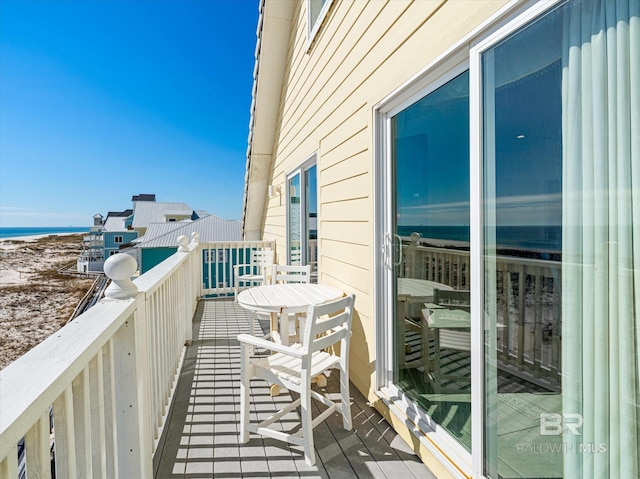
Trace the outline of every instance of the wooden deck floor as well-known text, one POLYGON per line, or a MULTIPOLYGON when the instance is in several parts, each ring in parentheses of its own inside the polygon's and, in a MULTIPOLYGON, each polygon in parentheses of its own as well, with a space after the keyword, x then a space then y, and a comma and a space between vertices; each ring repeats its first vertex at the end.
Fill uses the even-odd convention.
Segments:
MULTIPOLYGON (((248 478, 252 477, 305 478, 410 478, 430 479, 435 477, 380 415, 368 405, 365 398, 352 386, 351 390, 354 431, 344 431, 340 416, 334 415, 315 429, 316 466, 310 467, 305 464, 301 448, 253 434, 248 444, 238 444, 239 412, 240 348, 236 336, 249 331, 248 314, 231 299, 202 300, 194 318, 194 341, 188 349, 178 385, 168 425, 160 442, 154 463, 155 477, 159 479, 188 478, 248 478)), ((252 402, 253 414, 268 414, 277 408, 277 403, 292 400, 286 392, 275 398, 269 397, 268 383, 254 380, 251 388, 259 401, 252 402)), ((281 426, 290 430, 294 425, 296 417, 284 418, 281 426)), ((329 378, 328 390, 337 387, 334 378, 329 378)))

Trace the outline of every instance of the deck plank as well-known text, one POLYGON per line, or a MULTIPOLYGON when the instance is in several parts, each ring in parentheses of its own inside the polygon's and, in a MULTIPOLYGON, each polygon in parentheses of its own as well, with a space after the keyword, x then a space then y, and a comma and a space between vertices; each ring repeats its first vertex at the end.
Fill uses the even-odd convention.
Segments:
MULTIPOLYGON (((433 478, 433 474, 403 443, 397 448, 399 438, 389 425, 352 385, 351 389, 354 430, 344 431, 341 416, 334 414, 316 428, 314 434, 317 462, 315 466, 305 464, 302 448, 252 434, 247 444, 239 444, 239 416, 240 350, 236 335, 249 332, 249 317, 233 300, 201 300, 194 316, 193 342, 187 350, 167 425, 159 443, 154 463, 154 471, 156 479, 199 478, 255 478, 259 477, 294 478, 350 479, 354 477, 376 479, 395 478, 433 478)), ((251 386, 253 395, 250 413, 252 420, 270 415, 284 402, 292 400, 287 391, 275 398, 270 397, 267 382, 253 380, 251 386)), ((295 412, 284 418, 280 427, 291 430, 299 419, 295 412)), ((332 375, 329 379, 328 390, 336 393, 338 382, 332 375)))

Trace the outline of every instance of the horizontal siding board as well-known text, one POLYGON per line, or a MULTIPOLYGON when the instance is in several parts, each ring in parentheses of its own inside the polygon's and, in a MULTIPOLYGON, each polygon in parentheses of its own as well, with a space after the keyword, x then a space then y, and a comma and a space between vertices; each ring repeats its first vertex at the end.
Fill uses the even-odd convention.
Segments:
POLYGON ((371 170, 371 163, 369 154, 365 150, 365 152, 356 153, 354 156, 343 158, 340 162, 335 162, 331 167, 326 169, 321 172, 321 178, 322 184, 329 186, 340 182, 343 178, 367 175, 371 170))
POLYGON ((370 222, 360 221, 361 222, 348 221, 336 222, 322 221, 322 238, 332 240, 350 242, 367 245, 371 243, 372 233, 372 226, 370 222))
POLYGON ((327 223, 333 221, 342 222, 347 221, 368 222, 371 218, 371 211, 372 205, 368 198, 359 198, 322 204, 320 212, 320 221, 327 223))
POLYGON ((327 185, 321 186, 321 198, 322 202, 327 202, 345 200, 356 198, 370 197, 372 194, 372 176, 369 174, 361 174, 357 176, 346 178, 339 182, 327 185))
POLYGON ((344 109, 338 111, 327 123, 324 128, 332 127, 320 141, 320 148, 323 155, 327 155, 333 152, 337 148, 344 144, 349 144, 361 142, 360 146, 356 147, 356 151, 368 148, 368 142, 362 142, 362 136, 366 138, 366 134, 369 124, 369 111, 365 104, 359 104, 355 103, 352 105, 345 105, 344 109), (339 122, 338 118, 344 118, 339 122))
MULTIPOLYGON (((384 4, 383 10, 378 10, 380 5, 375 2, 367 2, 372 7, 365 10, 360 24, 366 25, 365 29, 351 29, 338 49, 343 56, 335 58, 336 64, 328 67, 331 72, 331 77, 318 79, 319 95, 313 86, 305 90, 304 105, 295 105, 291 116, 283 120, 283 137, 287 138, 289 130, 297 131, 296 126, 302 124, 315 129, 344 101, 354 95, 362 95, 358 88, 375 70, 379 62, 389 56, 396 46, 386 38, 392 26, 407 15, 401 15, 407 8, 407 2, 391 2, 384 4)), ((400 34, 407 35, 415 26, 409 29, 403 26, 400 34)), ((415 23, 417 15, 410 16, 415 23)))
POLYGON ((347 262, 356 258, 360 258, 366 256, 370 253, 368 245, 358 244, 327 240, 325 239, 322 243, 322 253, 323 257, 328 257, 343 262, 347 262))
POLYGON ((354 289, 366 292, 372 291, 372 280, 370 271, 353 264, 339 261, 322 255, 322 270, 324 274, 337 278, 344 283, 354 289))
POLYGON ((322 169, 320 173, 321 179, 323 184, 329 184, 334 183, 340 180, 340 175, 345 176, 351 176, 355 174, 367 173, 371 171, 373 163, 372 155, 367 146, 366 135, 362 133, 347 143, 343 143, 340 148, 334 149, 331 153, 322 156, 320 165, 322 169), (350 168, 349 175, 345 174, 343 167, 350 168))
MULTIPOLYGON (((345 9, 345 5, 349 7, 345 14, 340 7, 331 14, 330 21, 326 22, 322 30, 327 41, 321 42, 316 42, 310 53, 299 58, 301 64, 296 64, 291 70, 297 74, 297 78, 291 80, 290 87, 289 103, 284 110, 285 120, 282 124, 282 130, 288 132, 297 130, 295 121, 296 115, 311 116, 308 112, 309 105, 318 94, 329 82, 333 82, 333 75, 337 74, 341 63, 345 62, 345 53, 350 50, 357 34, 351 27, 358 20, 364 23, 368 18, 360 18, 362 10, 373 10, 368 2, 353 2, 353 6, 345 2, 334 2, 345 9), (335 18, 344 18, 343 22, 336 22, 335 18), (304 105, 302 112, 296 110, 304 105)), ((297 34, 306 36, 304 28, 297 34)), ((378 8, 375 4, 373 8, 378 8)))

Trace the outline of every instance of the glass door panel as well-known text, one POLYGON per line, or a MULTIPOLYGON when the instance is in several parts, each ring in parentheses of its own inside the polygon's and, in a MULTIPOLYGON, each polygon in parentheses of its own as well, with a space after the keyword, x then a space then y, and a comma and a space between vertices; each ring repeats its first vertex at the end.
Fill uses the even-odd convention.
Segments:
POLYGON ((317 282, 317 225, 318 214, 317 201, 317 187, 316 164, 304 171, 305 183, 305 205, 306 237, 307 246, 305 250, 306 254, 305 262, 311 266, 311 275, 314 280, 313 282, 317 282))
POLYGON ((469 230, 469 73, 464 72, 391 118, 393 187, 392 226, 394 253, 393 290, 395 310, 394 319, 394 383, 413 401, 469 449, 471 445, 470 291, 469 230))
POLYGON ((484 301, 486 314, 485 335, 485 462, 488 476, 495 478, 563 477, 562 435, 541 434, 541 417, 559 417, 562 412, 561 356, 562 238, 562 160, 561 45, 562 19, 557 12, 512 36, 483 55, 485 132, 484 173, 484 301))
POLYGON ((302 264, 301 244, 302 233, 301 196, 300 174, 299 173, 288 179, 288 202, 287 206, 288 230, 288 264, 293 265, 298 265, 302 264))

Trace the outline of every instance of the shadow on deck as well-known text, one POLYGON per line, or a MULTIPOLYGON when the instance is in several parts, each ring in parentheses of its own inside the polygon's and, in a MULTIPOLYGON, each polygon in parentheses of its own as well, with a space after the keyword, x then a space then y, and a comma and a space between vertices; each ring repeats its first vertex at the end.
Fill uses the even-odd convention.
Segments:
MULTIPOLYGON (((194 318, 194 341, 188 348, 167 427, 158 447, 154 463, 155 477, 159 479, 194 478, 304 477, 309 478, 416 478, 427 479, 435 477, 381 416, 371 407, 355 387, 351 386, 353 424, 354 431, 344 431, 340 417, 336 413, 317 427, 314 435, 317 459, 316 466, 305 465, 302 448, 252 434, 248 444, 239 444, 240 347, 236 338, 239 333, 249 333, 248 314, 231 299, 201 300, 194 318)), ((291 401, 290 395, 285 391, 275 398, 270 397, 268 383, 253 379, 252 421, 259 414, 270 414, 279 408, 278 403, 291 401)), ((280 426, 291 430, 297 421, 284 418, 280 426)), ((330 376, 327 389, 338 391, 337 381, 330 376)))

